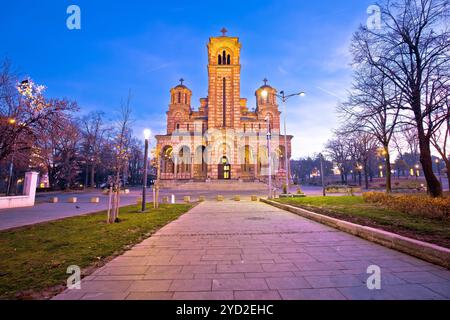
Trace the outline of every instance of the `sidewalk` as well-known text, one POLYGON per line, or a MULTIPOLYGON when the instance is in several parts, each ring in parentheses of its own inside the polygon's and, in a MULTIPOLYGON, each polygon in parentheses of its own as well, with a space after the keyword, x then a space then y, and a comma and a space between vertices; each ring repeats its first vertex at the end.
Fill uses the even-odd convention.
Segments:
MULTIPOLYGON (((102 195, 99 190, 85 193, 61 193, 57 195, 45 195, 40 197, 37 203, 33 207, 6 209, 0 210, 0 230, 4 230, 43 222, 92 213, 108 209, 108 196, 102 195), (47 201, 52 196, 58 196, 59 202, 54 204, 47 201), (78 197, 78 202, 74 204, 66 202, 69 197, 78 197), (90 202, 90 197, 100 197, 100 203, 96 204, 90 202)), ((138 191, 133 191, 129 194, 122 194, 120 204, 123 206, 135 204, 137 199, 140 195, 138 191)))
POLYGON ((264 204, 246 201, 236 202, 231 201, 219 202, 208 201, 199 205, 152 236, 82 280, 82 290, 65 291, 54 299, 224 299, 289 299, 450 299, 450 271, 428 263, 264 204), (369 265, 376 265, 381 268, 382 290, 369 290, 365 284, 369 276, 366 272, 369 265))

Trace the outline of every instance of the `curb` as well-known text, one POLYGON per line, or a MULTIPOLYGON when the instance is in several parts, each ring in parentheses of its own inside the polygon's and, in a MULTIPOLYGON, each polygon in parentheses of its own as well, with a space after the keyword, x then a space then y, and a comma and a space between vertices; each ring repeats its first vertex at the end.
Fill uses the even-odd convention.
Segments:
POLYGON ((300 208, 264 199, 260 199, 260 201, 278 208, 285 210, 303 217, 334 228, 384 246, 410 255, 443 267, 450 269, 450 249, 445 248, 440 246, 409 238, 393 233, 369 227, 356 224, 319 214, 300 208))

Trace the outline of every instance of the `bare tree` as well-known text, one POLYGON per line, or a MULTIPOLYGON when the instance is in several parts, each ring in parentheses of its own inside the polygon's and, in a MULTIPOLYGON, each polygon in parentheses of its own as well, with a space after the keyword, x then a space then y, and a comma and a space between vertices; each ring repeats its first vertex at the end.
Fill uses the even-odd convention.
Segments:
MULTIPOLYGON (((382 146, 381 156, 384 157, 386 165, 386 192, 392 192, 391 175, 391 159, 389 147, 398 123, 402 101, 400 93, 396 87, 385 75, 374 68, 366 65, 358 65, 355 71, 353 89, 349 95, 348 101, 339 106, 338 110, 344 121, 345 125, 341 130, 344 135, 354 133, 358 136, 362 133, 367 133, 369 137, 375 137, 382 146)), ((370 141, 367 138, 364 145, 370 141)))
POLYGON ((113 192, 114 196, 112 200, 112 207, 111 212, 108 216, 109 223, 118 222, 120 205, 120 195, 123 173, 124 170, 127 165, 129 157, 129 144, 131 137, 131 127, 132 121, 131 117, 132 111, 130 103, 131 103, 131 91, 125 103, 122 102, 120 113, 120 115, 116 123, 115 129, 114 148, 115 157, 114 161, 115 175, 113 182, 115 186, 109 190, 113 192))
POLYGON ((349 169, 350 153, 351 153, 348 142, 344 136, 337 135, 336 137, 328 141, 326 145, 326 152, 329 158, 335 163, 339 170, 341 175, 341 181, 343 184, 347 183, 347 177, 349 169))
POLYGON ((441 128, 440 128, 434 132, 431 138, 431 142, 433 146, 439 154, 446 166, 447 176, 449 184, 450 189, 450 111, 447 106, 447 121, 443 124, 441 128))
POLYGON ((96 167, 101 164, 100 154, 105 142, 106 135, 109 129, 104 124, 104 112, 93 112, 80 119, 83 138, 83 157, 86 163, 86 176, 90 174, 90 182, 86 183, 92 187, 96 187, 95 178, 96 167), (90 173, 88 169, 90 166, 90 173))
POLYGON ((6 159, 16 152, 30 151, 34 143, 40 136, 41 131, 50 125, 55 124, 64 113, 77 110, 77 104, 64 99, 53 99, 47 100, 43 94, 45 87, 35 84, 32 80, 28 79, 18 83, 17 76, 11 72, 11 65, 9 61, 4 61, 1 67, 0 74, 0 161, 6 159))
POLYGON ((420 150, 420 160, 427 183, 429 193, 436 197, 442 195, 442 187, 434 174, 430 146, 431 135, 435 130, 445 119, 434 117, 435 113, 443 107, 443 102, 440 92, 445 84, 449 82, 450 44, 450 33, 448 23, 450 8, 450 0, 388 0, 380 4, 382 14, 383 28, 374 30, 362 25, 354 37, 352 46, 355 62, 363 64, 367 63, 378 70, 393 83, 402 93, 405 103, 400 107, 403 112, 403 116, 409 118, 417 130, 420 150))

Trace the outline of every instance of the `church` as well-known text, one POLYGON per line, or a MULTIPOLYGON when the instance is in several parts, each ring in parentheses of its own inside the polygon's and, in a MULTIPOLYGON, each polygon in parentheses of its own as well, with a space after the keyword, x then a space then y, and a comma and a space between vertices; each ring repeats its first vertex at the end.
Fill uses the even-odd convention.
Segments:
POLYGON ((156 136, 160 162, 160 179, 165 180, 209 181, 214 180, 266 181, 270 175, 277 181, 281 182, 289 172, 289 168, 285 168, 285 153, 290 160, 292 136, 280 136, 280 114, 277 99, 277 90, 269 85, 264 78, 264 84, 255 91, 255 106, 249 110, 247 98, 241 98, 241 68, 240 59, 241 45, 239 38, 227 36, 227 30, 223 28, 221 36, 210 38, 207 46, 208 52, 208 96, 199 100, 200 104, 197 110, 193 109, 191 102, 192 92, 181 78, 179 84, 170 90, 170 102, 167 114, 167 134, 156 136))

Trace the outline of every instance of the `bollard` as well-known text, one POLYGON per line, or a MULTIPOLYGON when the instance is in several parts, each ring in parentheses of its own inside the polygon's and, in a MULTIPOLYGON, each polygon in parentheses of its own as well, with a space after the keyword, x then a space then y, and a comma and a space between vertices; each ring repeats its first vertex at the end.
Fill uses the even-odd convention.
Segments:
POLYGON ((184 202, 186 203, 190 203, 190 196, 184 196, 184 202))
POLYGON ((236 195, 234 198, 235 201, 241 201, 240 195, 236 195))
POLYGON ((204 202, 205 200, 205 196, 199 196, 199 202, 204 202))
POLYGON ((68 199, 68 203, 77 203, 77 197, 71 197, 69 198, 68 199))
POLYGON ((96 204, 100 203, 100 198, 98 197, 92 197, 90 200, 91 203, 98 203, 96 204))
POLYGON ((50 203, 58 203, 59 200, 58 197, 54 197, 50 198, 50 203))
POLYGON ((173 193, 171 196, 171 204, 175 204, 175 196, 173 193))
POLYGON ((251 201, 258 201, 258 197, 253 195, 252 197, 251 195, 251 201))
POLYGON ((224 201, 224 197, 221 195, 217 195, 217 201, 224 201))

